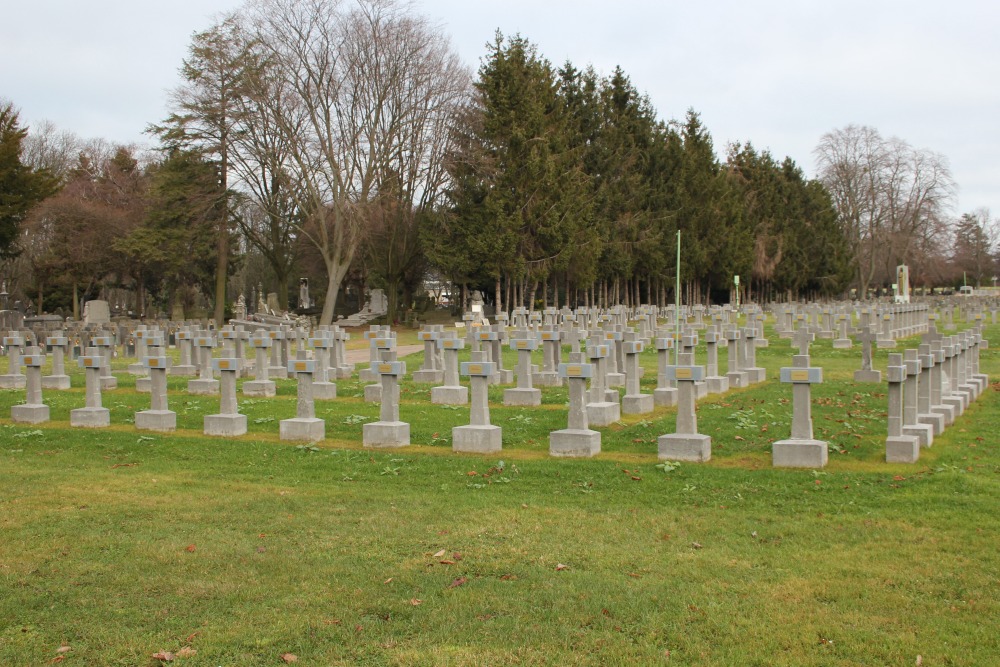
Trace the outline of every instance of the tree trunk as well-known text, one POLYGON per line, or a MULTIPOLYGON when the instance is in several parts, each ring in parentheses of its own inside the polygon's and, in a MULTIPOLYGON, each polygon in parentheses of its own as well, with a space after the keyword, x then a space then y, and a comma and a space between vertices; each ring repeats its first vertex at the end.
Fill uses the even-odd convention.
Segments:
POLYGON ((74 279, 73 284, 73 316, 74 320, 79 321, 80 319, 80 309, 78 289, 78 283, 74 279))
POLYGON ((503 312, 503 298, 501 280, 498 276, 495 280, 495 317, 497 317, 502 310, 503 312))

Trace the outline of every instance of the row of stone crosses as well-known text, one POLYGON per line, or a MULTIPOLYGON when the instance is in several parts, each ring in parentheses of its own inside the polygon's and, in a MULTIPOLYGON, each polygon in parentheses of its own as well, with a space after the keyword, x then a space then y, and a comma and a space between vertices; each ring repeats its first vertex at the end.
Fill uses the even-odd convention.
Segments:
MULTIPOLYGON (((568 384, 569 402, 567 428, 550 433, 551 456, 592 456, 600 451, 601 433, 591 428, 618 422, 622 414, 645 414, 660 406, 677 406, 676 431, 658 438, 658 456, 663 460, 709 461, 712 437, 698 433, 695 403, 701 397, 763 382, 766 370, 755 365, 755 348, 768 345, 760 309, 746 307, 746 327, 736 326, 736 311, 728 307, 682 309, 682 335, 656 327, 673 320, 673 310, 644 306, 637 309, 514 311, 512 327, 503 313, 492 327, 474 312, 463 317, 467 336, 430 325, 417 334, 425 345, 424 365, 412 375, 413 382, 433 384, 430 401, 437 404, 470 404, 470 424, 453 428, 453 450, 486 453, 501 451, 501 428, 490 423, 487 385, 515 383, 502 394, 505 406, 540 405, 540 386, 568 384), (652 345, 658 353, 657 387, 652 394, 641 394, 639 354, 652 345), (503 368, 502 346, 507 345, 519 354, 516 371, 503 368), (718 372, 718 347, 728 345, 727 373, 718 372), (699 337, 705 339, 706 365, 694 364, 699 337), (469 344, 472 360, 458 364, 458 352, 469 344), (532 355, 542 349, 542 366, 532 365, 532 355), (567 360, 562 359, 564 343, 570 348, 567 360), (460 384, 459 375, 469 378, 469 387, 460 384)), ((986 345, 979 326, 951 337, 937 333, 926 304, 909 304, 878 308, 781 307, 775 314, 778 334, 800 348, 791 367, 781 369, 781 381, 794 385, 791 437, 772 444, 774 466, 819 468, 827 463, 828 443, 812 438, 810 385, 822 381, 822 369, 809 366, 808 346, 816 338, 835 338, 830 324, 837 324, 836 348, 852 347, 851 334, 862 343, 862 368, 854 375, 857 382, 881 382, 880 372, 871 368, 871 346, 894 347, 896 338, 924 333, 921 348, 889 355, 887 461, 912 462, 985 388, 988 380, 978 370, 978 351, 986 345), (860 326, 850 327, 856 314, 860 326)), ((220 413, 204 417, 206 435, 235 436, 247 433, 247 417, 238 412, 237 376, 254 375, 241 386, 245 396, 275 396, 274 377, 297 377, 297 416, 280 422, 281 440, 314 441, 325 439, 325 422, 315 416, 315 399, 336 399, 336 379, 351 378, 355 368, 346 361, 347 332, 333 325, 310 332, 292 327, 261 327, 253 332, 231 326, 214 332, 193 327, 174 328, 169 336, 180 351, 180 363, 171 366, 165 329, 139 324, 120 346, 140 360, 127 369, 137 375, 136 390, 151 393, 150 409, 135 413, 135 428, 162 431, 176 429, 176 414, 168 408, 166 375, 198 376, 188 382, 188 393, 220 396, 220 413), (254 362, 246 361, 247 344, 256 352, 254 362)), ((26 388, 26 404, 11 407, 12 421, 37 424, 50 418, 41 390, 69 388, 64 359, 75 348, 78 364, 85 369, 86 404, 70 413, 71 426, 98 427, 110 425, 110 412, 101 405, 101 392, 118 386, 110 362, 118 347, 118 335, 77 331, 75 338, 58 331, 44 339, 52 357, 52 375, 40 375, 47 358, 27 335, 12 331, 3 341, 10 361, 7 375, 0 375, 0 388, 26 388)), ((363 445, 371 447, 395 447, 409 445, 409 424, 399 419, 399 384, 407 369, 396 357, 395 332, 375 325, 363 334, 369 342, 370 366, 359 373, 367 401, 381 402, 380 420, 363 426, 363 445)))

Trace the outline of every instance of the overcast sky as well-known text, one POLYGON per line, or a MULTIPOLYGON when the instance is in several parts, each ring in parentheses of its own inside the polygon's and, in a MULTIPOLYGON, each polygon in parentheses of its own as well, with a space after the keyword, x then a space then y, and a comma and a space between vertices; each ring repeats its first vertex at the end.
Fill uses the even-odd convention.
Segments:
MULTIPOLYGON (((626 0, 413 0, 414 9, 435 21, 449 34, 458 53, 475 70, 496 29, 528 38, 556 66, 568 60, 580 69, 590 64, 602 75, 620 65, 638 90, 647 93, 662 119, 681 119, 689 107, 700 113, 720 153, 732 141, 749 141, 780 159, 790 155, 811 177, 816 173, 812 151, 823 133, 852 123, 867 126, 946 156, 959 188, 955 214, 986 206, 1000 215, 1000 3, 987 0, 906 1, 840 0, 832 2, 757 0, 646 1, 626 0)), ((0 13, 0 95, 20 108, 23 125, 46 119, 84 138, 101 137, 116 142, 151 143, 142 129, 166 116, 166 92, 179 83, 178 70, 194 32, 208 28, 217 12, 236 9, 242 0, 91 0, 83 3, 70 0, 5 1, 0 13)))

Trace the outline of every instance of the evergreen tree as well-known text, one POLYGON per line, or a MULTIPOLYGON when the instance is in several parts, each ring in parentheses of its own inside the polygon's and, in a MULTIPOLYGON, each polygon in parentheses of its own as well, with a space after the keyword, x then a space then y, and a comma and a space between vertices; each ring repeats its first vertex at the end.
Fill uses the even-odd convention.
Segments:
POLYGON ((17 242, 21 224, 32 207, 54 192, 57 186, 56 179, 44 169, 34 169, 22 162, 23 143, 28 133, 27 128, 20 127, 18 110, 11 103, 0 100, 0 260, 18 255, 17 242))

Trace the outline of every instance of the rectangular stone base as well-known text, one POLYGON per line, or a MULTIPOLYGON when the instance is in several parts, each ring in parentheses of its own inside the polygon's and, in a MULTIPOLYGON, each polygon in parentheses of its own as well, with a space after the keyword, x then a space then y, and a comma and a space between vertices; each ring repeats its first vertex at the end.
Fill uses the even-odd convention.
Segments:
POLYGON ((728 377, 720 376, 711 376, 706 378, 705 380, 709 393, 712 394, 724 393, 729 390, 729 381, 728 377))
POLYGON ((142 377, 137 377, 135 383, 135 390, 139 393, 151 393, 151 378, 147 376, 142 377))
POLYGON ((26 376, 22 374, 7 374, 5 375, 0 375, 0 389, 24 389, 26 386, 26 376))
POLYGON ((70 375, 52 375, 50 376, 43 376, 41 379, 41 385, 43 389, 50 389, 61 390, 70 389, 71 385, 70 375))
POLYGON ((727 376, 730 388, 746 388, 749 384, 749 378, 745 372, 728 372, 727 376))
POLYGON ((550 455, 556 457, 591 457, 599 453, 601 449, 601 433, 590 429, 565 429, 550 432, 550 455))
POLYGON ((292 418, 279 421, 279 440, 302 441, 307 441, 314 442, 323 440, 325 437, 325 421, 321 419, 313 417, 314 418, 292 418))
POLYGON ((337 384, 330 382, 313 382, 312 385, 313 398, 319 400, 332 400, 337 398, 337 384))
POLYGON ((371 403, 381 403, 382 389, 381 384, 371 384, 364 387, 364 401, 371 403))
POLYGON ((854 372, 854 382, 871 383, 881 383, 881 371, 877 370, 867 370, 859 369, 854 372))
POLYGON ((204 426, 203 431, 205 435, 220 436, 238 436, 247 433, 247 419, 246 415, 240 414, 217 414, 204 416, 204 426))
POLYGON ((918 414, 917 419, 919 423, 931 425, 935 436, 939 436, 943 433, 945 426, 945 419, 943 414, 937 413, 930 413, 926 414, 918 414))
POLYGON ((954 394, 943 396, 941 400, 943 405, 953 407, 955 417, 961 416, 964 412, 966 405, 966 400, 962 395, 954 394))
POLYGON ((109 409, 101 407, 102 408, 83 408, 71 410, 70 415, 70 424, 74 427, 80 427, 91 428, 106 427, 110 425, 110 413, 109 409))
POLYGON ((930 447, 933 443, 934 435, 933 430, 933 426, 929 424, 918 423, 916 424, 904 425, 902 429, 905 436, 916 436, 921 447, 930 447))
POLYGON ((431 401, 433 404, 446 405, 464 405, 468 403, 468 387, 464 386, 439 386, 431 388, 431 401))
POLYGON ((127 368, 128 374, 133 375, 144 375, 148 372, 148 368, 142 363, 131 363, 127 368))
POLYGON ((255 380, 246 382, 242 386, 242 392, 245 396, 262 397, 274 397, 276 394, 276 384, 270 380, 265 380, 259 381, 255 380))
POLYGON ((605 387, 612 388, 621 387, 625 385, 626 376, 622 373, 607 373, 606 376, 605 387))
POLYGON ((501 369, 494 373, 494 374, 488 381, 489 384, 501 384, 499 385, 512 384, 514 381, 513 370, 501 369))
POLYGON ((652 395, 646 394, 629 395, 627 394, 622 397, 621 409, 621 413, 626 414, 645 414, 654 411, 654 400, 652 395))
POLYGON ((100 376, 100 385, 102 391, 109 391, 117 389, 118 384, 116 376, 110 375, 106 376, 100 376))
POLYGON ((879 349, 893 349, 897 347, 897 342, 893 339, 876 339, 876 347, 879 349))
POLYGON ((825 340, 830 340, 834 339, 835 332, 831 331, 821 331, 816 334, 816 339, 825 340))
POLYGON ((744 369, 749 381, 752 384, 764 382, 766 378, 766 369, 759 367, 753 367, 744 369))
POLYGON ((654 404, 659 407, 669 407, 677 405, 678 395, 678 390, 675 388, 670 387, 666 388, 656 388, 653 393, 654 404))
POLYGON ((415 383, 430 384, 440 384, 443 380, 444 373, 443 370, 432 369, 428 370, 421 369, 413 372, 412 377, 412 381, 415 383))
POLYGON ((754 339, 754 346, 757 348, 764 348, 769 347, 769 339, 765 337, 759 336, 754 339))
POLYGON ((912 436, 893 436, 886 439, 886 461, 892 463, 914 463, 918 460, 920 447, 918 439, 912 436))
POLYGON ((211 379, 196 379, 188 381, 187 392, 194 395, 218 395, 220 384, 219 380, 211 379))
MULTIPOLYGON (((336 379, 350 379, 353 374, 355 366, 353 364, 341 366, 336 368, 336 379)), ((333 372, 333 369, 330 370, 333 372)))
POLYGON ((377 371, 370 368, 366 368, 359 371, 359 381, 364 382, 379 382, 380 376, 377 371))
POLYGON ((711 437, 703 434, 679 434, 675 433, 662 435, 658 439, 658 459, 663 460, 671 460, 697 462, 705 462, 711 460, 711 437))
POLYGON ((772 466, 777 467, 818 468, 825 467, 828 461, 828 442, 808 439, 787 439, 774 442, 772 446, 772 466))
POLYGON ((835 339, 832 343, 833 349, 851 349, 853 346, 853 341, 847 337, 843 339, 835 339))
POLYGON ((934 414, 939 414, 943 416, 946 426, 949 426, 953 424, 957 415, 957 411, 953 405, 940 404, 931 406, 931 412, 934 414))
POLYGON ((172 376, 189 377, 197 375, 197 368, 192 365, 177 365, 175 366, 171 366, 168 370, 168 374, 172 376))
POLYGON ((612 402, 587 403, 586 405, 588 424, 594 426, 607 426, 620 420, 620 407, 618 403, 612 402))
POLYGON ((542 371, 537 373, 532 373, 532 384, 540 386, 562 386, 562 377, 561 379, 556 371, 542 371))
POLYGON ((135 413, 135 428, 142 430, 163 431, 163 432, 176 430, 176 412, 168 410, 148 410, 135 413))
POLYGON ((41 404, 20 404, 11 407, 11 420, 16 423, 24 423, 35 424, 49 421, 50 415, 49 405, 41 404))
POLYGON ((466 425, 452 428, 453 451, 460 452, 485 453, 494 453, 502 450, 502 428, 494 425, 466 425))
POLYGON ((506 406, 537 406, 541 404, 541 391, 536 388, 512 388, 510 389, 505 389, 503 395, 503 404, 506 406))
POLYGON ((375 422, 363 424, 363 447, 401 447, 410 445, 410 424, 403 422, 375 422))

